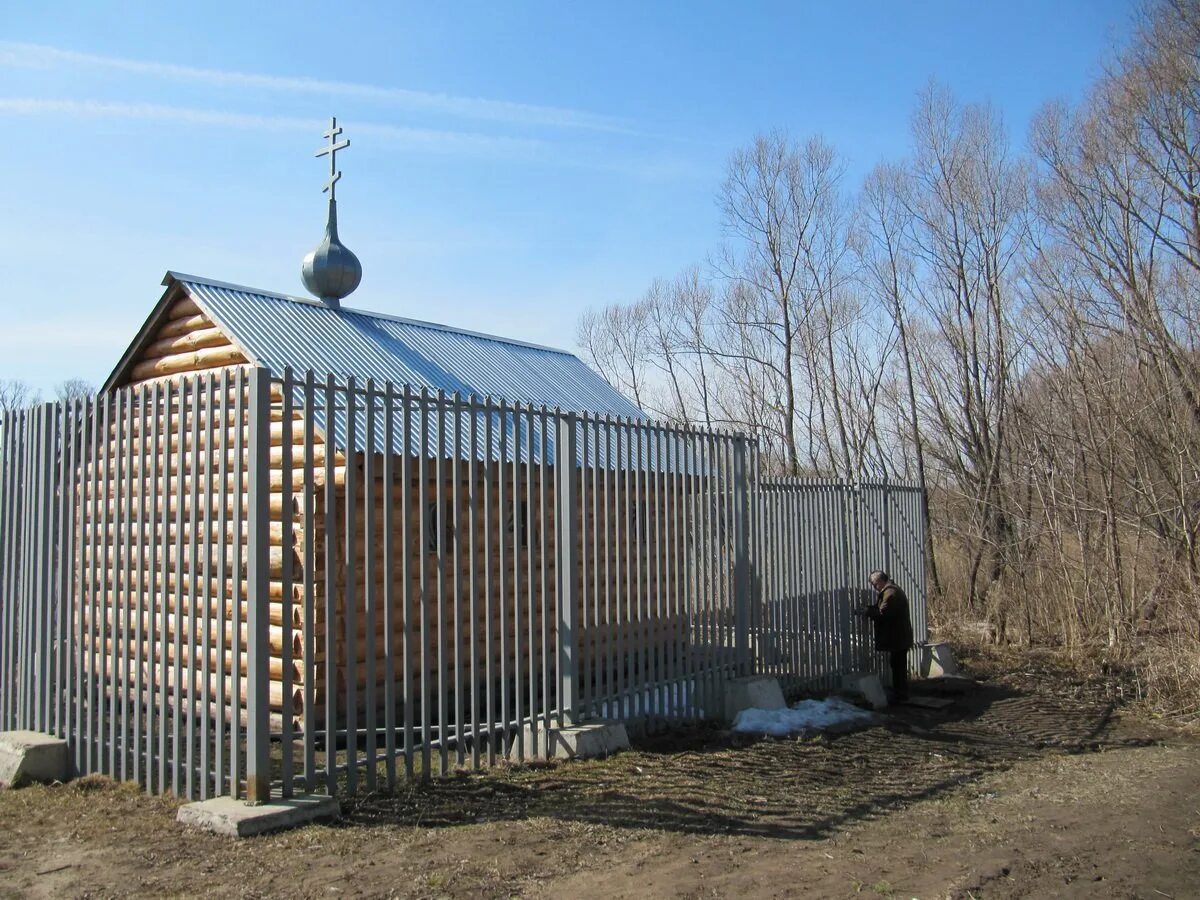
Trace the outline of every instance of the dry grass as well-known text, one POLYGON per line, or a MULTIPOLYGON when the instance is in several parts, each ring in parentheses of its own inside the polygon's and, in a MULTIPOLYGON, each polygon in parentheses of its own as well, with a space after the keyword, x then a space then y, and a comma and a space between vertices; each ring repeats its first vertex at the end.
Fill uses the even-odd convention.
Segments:
MULTIPOLYGON (((180 830, 173 823, 176 804, 100 778, 0 794, 0 896, 338 896, 764 896, 785 896, 802 871, 806 891, 816 896, 1057 896, 1053 878, 1094 876, 1091 858, 1084 866, 1057 861, 1060 836, 1075 828, 1093 829, 1077 838, 1097 858, 1127 845, 1107 832, 1113 819, 1080 807, 1127 803, 1123 821, 1150 814, 1146 805, 1184 796, 1198 758, 1194 745, 1177 753, 1153 743, 1145 722, 1110 715, 1119 690, 1102 678, 1079 678, 1047 656, 987 651, 963 656, 986 680, 947 711, 900 710, 891 721, 851 733, 806 740, 750 740, 713 728, 695 728, 639 741, 636 750, 609 759, 567 764, 507 765, 480 773, 454 773, 346 803, 343 820, 242 842, 180 830), (1000 893, 1008 868, 1034 886, 1030 895, 1000 893), (1015 861, 1006 848, 1019 845, 1024 855, 1015 861), (1029 819, 1032 809, 1055 824, 1029 819), (1111 786, 1119 796, 1099 800, 1111 786)), ((1175 856, 1131 854, 1125 884, 1143 878, 1146 866, 1179 874, 1154 884, 1173 896, 1187 879, 1184 841, 1174 829, 1175 856)), ((1147 845, 1164 843, 1157 832, 1145 835, 1147 845)))

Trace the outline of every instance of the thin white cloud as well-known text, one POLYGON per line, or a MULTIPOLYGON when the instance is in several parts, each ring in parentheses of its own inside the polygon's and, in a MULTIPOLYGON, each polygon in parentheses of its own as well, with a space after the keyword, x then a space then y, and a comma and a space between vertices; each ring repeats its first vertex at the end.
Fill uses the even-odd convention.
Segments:
POLYGON ((20 360, 35 359, 55 348, 84 352, 105 349, 105 345, 121 346, 128 342, 130 334, 107 320, 81 321, 77 316, 29 321, 8 321, 0 332, 0 354, 8 365, 20 360))
POLYGON ((261 89, 280 92, 350 98, 396 105, 408 109, 504 123, 630 133, 629 125, 613 117, 564 108, 545 106, 306 77, 279 76, 176 65, 91 54, 34 44, 0 41, 0 66, 47 69, 64 66, 95 68, 172 80, 197 82, 217 87, 261 89))
MULTIPOLYGON (((0 97, 0 112, 18 115, 62 115, 79 118, 122 119, 175 122, 187 125, 210 126, 244 130, 320 132, 327 124, 325 120, 294 117, 270 116, 157 104, 38 98, 0 97)), ((450 153, 512 158, 530 158, 544 155, 547 146, 543 141, 463 132, 409 128, 382 124, 354 123, 353 130, 356 135, 370 136, 407 149, 438 153, 450 153)))

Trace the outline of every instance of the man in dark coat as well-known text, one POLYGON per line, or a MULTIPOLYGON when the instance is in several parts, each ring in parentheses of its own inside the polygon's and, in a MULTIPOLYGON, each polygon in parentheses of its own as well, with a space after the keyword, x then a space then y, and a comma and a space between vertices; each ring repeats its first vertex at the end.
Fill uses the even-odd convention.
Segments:
POLYGON ((889 653, 894 695, 897 702, 902 702, 908 698, 908 654, 913 644, 914 637, 911 623, 908 598, 884 570, 877 570, 869 573, 869 581, 877 596, 877 602, 864 608, 861 613, 874 621, 876 651, 889 653))

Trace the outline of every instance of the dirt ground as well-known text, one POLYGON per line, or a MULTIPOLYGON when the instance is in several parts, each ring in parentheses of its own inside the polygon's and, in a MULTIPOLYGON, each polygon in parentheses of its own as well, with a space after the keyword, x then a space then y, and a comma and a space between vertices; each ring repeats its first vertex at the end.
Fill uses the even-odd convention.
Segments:
POLYGON ((942 898, 1081 897, 1200 898, 1200 739, 1137 718, 1113 705, 1114 686, 1079 681, 1027 661, 1013 671, 978 670, 983 680, 942 712, 907 708, 862 731, 815 739, 749 740, 709 728, 638 741, 635 750, 603 761, 509 768, 463 775, 346 805, 342 821, 241 841, 184 831, 174 823, 176 804, 102 779, 0 792, 0 896, 477 897, 895 897, 942 898))

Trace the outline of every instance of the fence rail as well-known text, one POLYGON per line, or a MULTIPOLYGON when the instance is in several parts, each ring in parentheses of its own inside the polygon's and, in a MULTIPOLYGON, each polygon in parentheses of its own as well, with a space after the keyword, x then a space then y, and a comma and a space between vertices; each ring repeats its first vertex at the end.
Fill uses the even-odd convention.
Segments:
POLYGON ((752 672, 776 675, 792 686, 829 684, 846 669, 875 667, 869 637, 851 613, 867 568, 889 567, 914 597, 914 630, 925 636, 921 494, 913 487, 762 478, 756 444, 738 435, 377 384, 252 370, 179 379, 5 415, 0 422, 0 728, 30 728, 67 737, 77 772, 100 772, 186 797, 374 789, 407 777, 542 755, 553 728, 591 718, 617 718, 650 730, 718 714, 725 680, 752 672))

